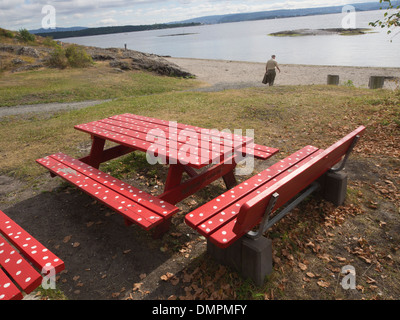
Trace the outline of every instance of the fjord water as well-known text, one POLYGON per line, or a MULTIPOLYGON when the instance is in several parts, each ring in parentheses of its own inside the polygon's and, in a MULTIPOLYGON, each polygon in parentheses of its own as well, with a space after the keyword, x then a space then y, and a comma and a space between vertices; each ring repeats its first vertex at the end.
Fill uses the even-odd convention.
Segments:
MULTIPOLYGON (((349 66, 400 67, 400 34, 399 30, 387 36, 386 29, 374 28, 371 33, 350 36, 334 35, 301 36, 295 37, 277 37, 269 36, 270 33, 288 30, 304 29, 341 28, 345 14, 331 14, 325 15, 230 23, 158 30, 61 39, 61 41, 104 48, 124 48, 125 43, 128 49, 168 56, 187 58, 214 59, 256 62, 264 62, 273 54, 277 54, 277 60, 282 64, 331 65, 349 66)), ((356 12, 355 20, 357 28, 372 28, 367 24, 382 18, 385 11, 379 11, 356 12)))

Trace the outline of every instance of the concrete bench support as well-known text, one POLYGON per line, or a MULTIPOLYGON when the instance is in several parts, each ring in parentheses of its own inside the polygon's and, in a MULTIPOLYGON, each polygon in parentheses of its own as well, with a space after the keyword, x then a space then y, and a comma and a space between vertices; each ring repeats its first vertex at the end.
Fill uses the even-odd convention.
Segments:
POLYGON ((347 190, 348 174, 342 171, 337 172, 328 172, 322 176, 319 180, 321 186, 320 195, 326 200, 333 203, 335 206, 339 206, 343 205, 346 198, 347 190))
POLYGON ((255 240, 243 237, 232 245, 225 249, 221 249, 208 240, 207 243, 207 252, 213 259, 219 263, 232 268, 238 272, 245 278, 250 278, 258 286, 262 286, 266 276, 272 273, 272 241, 264 237, 261 237, 255 240))

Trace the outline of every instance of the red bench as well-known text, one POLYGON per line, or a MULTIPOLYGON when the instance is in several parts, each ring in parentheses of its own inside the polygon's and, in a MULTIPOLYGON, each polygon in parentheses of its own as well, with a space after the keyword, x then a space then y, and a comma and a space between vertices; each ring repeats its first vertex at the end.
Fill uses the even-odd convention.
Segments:
POLYGON ((64 262, 51 252, 38 241, 1 211, 0 212, 0 300, 19 300, 23 298, 22 291, 28 294, 42 284, 43 276, 50 276, 53 271, 53 276, 64 269, 64 262))
POLYGON ((79 160, 70 157, 62 153, 58 153, 41 159, 35 160, 40 164, 46 168, 52 173, 59 176, 73 185, 77 187, 93 197, 100 202, 106 205, 118 213, 122 215, 127 225, 134 223, 140 226, 146 230, 150 230, 169 218, 174 214, 179 211, 179 208, 117 179, 79 160))
POLYGON ((186 215, 185 220, 187 224, 196 230, 218 248, 227 248, 247 234, 255 238, 259 237, 270 227, 278 221, 303 199, 318 188, 316 181, 342 160, 346 160, 359 136, 363 134, 365 127, 361 126, 357 129, 327 149, 323 150, 309 145, 275 164, 269 168, 245 181, 228 191, 186 215), (288 209, 279 213, 270 220, 273 213, 286 204, 288 209), (289 201, 304 190, 307 191, 291 204, 287 205, 289 201), (260 229, 257 235, 252 231, 261 221, 260 229))

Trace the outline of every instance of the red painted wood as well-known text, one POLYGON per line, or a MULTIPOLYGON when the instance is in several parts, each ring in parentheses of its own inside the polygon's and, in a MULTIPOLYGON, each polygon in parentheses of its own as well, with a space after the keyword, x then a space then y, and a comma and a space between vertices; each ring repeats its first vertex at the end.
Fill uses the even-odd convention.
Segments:
MULTIPOLYGON (((122 145, 118 145, 118 146, 113 147, 103 151, 100 156, 100 159, 96 160, 102 163, 106 162, 108 161, 119 157, 135 151, 135 149, 127 147, 122 145)), ((79 160, 90 165, 90 155, 79 159, 79 160)))
POLYGON ((97 137, 98 136, 93 136, 92 139, 93 139, 92 144, 91 150, 90 152, 88 164, 90 164, 92 167, 99 168, 101 161, 103 151, 105 144, 105 139, 97 137))
POLYGON ((253 156, 257 159, 261 159, 264 160, 268 159, 272 156, 279 152, 279 150, 277 149, 255 144, 252 144, 242 147, 241 152, 244 155, 253 156))
POLYGON ((15 286, 11 279, 0 269, 0 301, 5 300, 19 300, 23 299, 23 296, 19 289, 15 286))
MULTIPOLYGON (((248 201, 255 197, 254 196, 263 192, 294 171, 299 169, 303 165, 315 157, 323 151, 319 150, 304 158, 293 166, 280 171, 271 179, 270 179, 265 183, 255 188, 245 196, 238 200, 232 203, 222 211, 219 212, 199 225, 197 230, 204 236, 209 236, 211 235, 222 243, 230 244, 229 239, 223 232, 227 232, 230 230, 224 225, 235 219, 236 220, 242 206, 248 201), (218 232, 220 228, 222 232, 218 232), (215 236, 212 234, 215 233, 215 236)), ((225 194, 227 198, 231 198, 235 193, 229 194, 229 192, 225 194)), ((276 169, 271 167, 273 171, 276 169)), ((278 165, 281 166, 282 162, 278 165)))
POLYGON ((361 136, 366 128, 362 126, 357 129, 324 151, 320 153, 289 174, 287 174, 263 191, 256 195, 240 206, 240 211, 236 218, 231 220, 225 225, 217 230, 210 236, 210 240, 221 248, 225 248, 244 235, 260 222, 264 213, 266 207, 272 195, 276 192, 280 195, 274 209, 275 210, 282 206, 326 172, 340 161, 347 151, 356 135, 361 136))
POLYGON ((0 211, 0 231, 20 252, 27 259, 42 272, 42 271, 50 271, 53 267, 56 273, 57 273, 63 270, 65 266, 63 261, 48 249, 25 230, 6 215, 0 211))
POLYGON ((208 169, 201 174, 195 176, 181 184, 169 189, 161 195, 158 198, 163 199, 169 203, 174 204, 179 202, 198 191, 202 189, 217 179, 222 177, 235 169, 236 164, 233 159, 227 159, 226 161, 218 164, 208 169))
POLYGON ((166 202, 139 189, 129 185, 124 182, 113 177, 103 172, 64 154, 57 154, 53 156, 57 160, 66 164, 75 170, 106 186, 116 192, 126 197, 131 199, 139 205, 143 206, 153 211, 159 215, 164 217, 168 217, 178 212, 180 209, 166 202))
POLYGON ((79 161, 63 154, 56 154, 45 158, 37 160, 39 164, 43 165, 49 170, 71 183, 109 207, 119 213, 125 218, 135 223, 148 230, 163 222, 163 218, 167 218, 177 212, 178 208, 129 185, 79 161))
POLYGON ((239 200, 251 192, 257 190, 259 187, 272 179, 276 178, 282 171, 290 169, 299 162, 318 150, 316 147, 311 146, 307 146, 286 158, 275 164, 269 168, 243 182, 231 190, 228 191, 224 194, 210 201, 197 209, 186 215, 185 220, 188 225, 195 229, 213 216, 239 200))
MULTIPOLYGON (((249 201, 266 190, 268 190, 293 172, 300 169, 303 166, 323 152, 323 150, 317 150, 292 167, 280 172, 275 178, 270 180, 238 201, 228 207, 211 218, 207 221, 200 225, 198 231, 205 236, 209 236, 213 243, 219 243, 217 245, 225 248, 249 231, 242 230, 238 232, 234 230, 230 229, 230 227, 234 227, 241 209, 249 201)), ((273 211, 274 211, 278 208, 276 205, 273 211)), ((262 212, 265 213, 265 207, 262 212)), ((259 220, 253 227, 259 223, 259 220)))
MULTIPOLYGON (((178 152, 176 148, 171 148, 167 145, 161 143, 159 144, 139 139, 138 137, 134 137, 101 128, 96 125, 90 124, 84 124, 75 126, 76 130, 80 130, 116 143, 145 152, 149 151, 153 152, 157 156, 164 157, 167 163, 176 163, 180 162, 184 160, 188 162, 189 165, 195 168, 201 168, 207 165, 209 163, 201 163, 201 157, 195 154, 191 153, 183 155, 178 152)), ((178 147, 180 147, 184 144, 178 144, 178 147)))
MULTIPOLYGON (((4 238, 0 236, 0 265, 12 278, 15 282, 21 289, 27 293, 31 292, 35 289, 41 284, 42 278, 40 274, 19 254, 17 250, 10 245, 4 238)), ((16 236, 12 231, 10 238, 16 236)), ((1 293, 1 287, 0 290, 1 293)))
POLYGON ((361 136, 366 128, 362 126, 357 129, 342 139, 331 146, 322 153, 307 163, 303 166, 280 181, 271 188, 258 195, 251 200, 242 208, 239 214, 237 223, 234 231, 239 232, 247 232, 257 224, 261 218, 262 214, 259 209, 266 206, 268 199, 273 193, 278 192, 280 195, 276 204, 278 208, 290 200, 290 199, 317 179, 340 161, 346 153, 357 135, 361 136))

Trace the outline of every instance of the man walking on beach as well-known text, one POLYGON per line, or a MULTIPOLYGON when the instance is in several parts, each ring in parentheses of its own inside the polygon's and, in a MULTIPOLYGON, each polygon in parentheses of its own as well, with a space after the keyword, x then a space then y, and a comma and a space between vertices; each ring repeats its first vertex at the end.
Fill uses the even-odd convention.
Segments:
POLYGON ((276 75, 276 70, 277 68, 279 72, 281 72, 277 62, 275 59, 277 57, 274 55, 272 55, 270 60, 267 61, 266 67, 267 79, 267 84, 268 82, 269 86, 273 86, 276 75))

